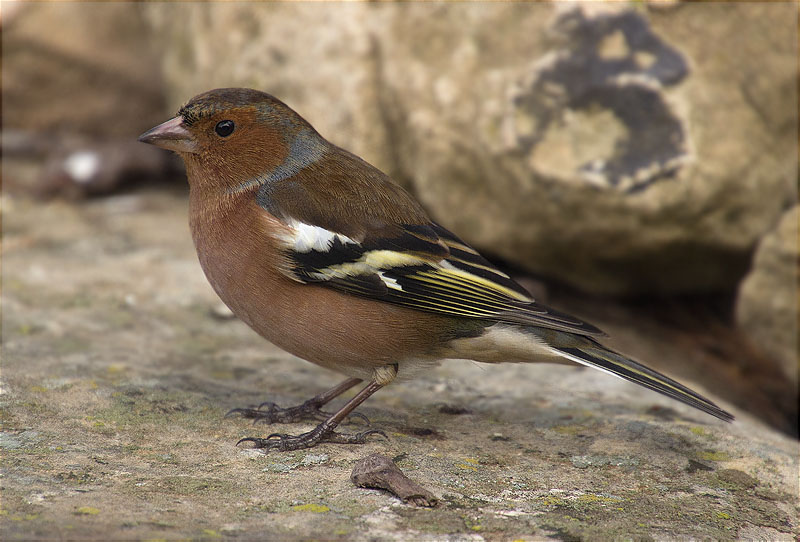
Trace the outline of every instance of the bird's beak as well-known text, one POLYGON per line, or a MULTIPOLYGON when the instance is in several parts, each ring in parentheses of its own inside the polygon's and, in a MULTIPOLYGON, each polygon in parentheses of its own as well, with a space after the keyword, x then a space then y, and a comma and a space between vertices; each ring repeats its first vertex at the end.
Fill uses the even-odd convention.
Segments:
POLYGON ((183 117, 177 116, 149 130, 138 137, 138 141, 154 145, 162 148, 179 152, 190 153, 194 153, 198 152, 198 147, 197 142, 191 133, 183 124, 183 117))

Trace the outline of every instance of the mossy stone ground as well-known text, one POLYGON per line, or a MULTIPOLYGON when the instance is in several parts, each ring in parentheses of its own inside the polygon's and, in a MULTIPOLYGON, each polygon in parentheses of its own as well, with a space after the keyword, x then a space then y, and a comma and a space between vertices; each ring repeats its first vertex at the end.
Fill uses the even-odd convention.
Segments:
MULTIPOLYGON (((4 540, 78 538, 115 539, 317 539, 462 540, 743 538, 791 540, 798 536, 797 443, 738 411, 738 422, 728 425, 636 387, 592 371, 558 366, 482 365, 449 361, 420 379, 383 389, 360 410, 391 439, 373 438, 366 446, 323 445, 308 451, 266 455, 234 445, 240 437, 303 430, 309 426, 253 426, 247 420, 222 418, 227 410, 268 400, 294 405, 338 381, 337 376, 279 351, 237 321, 219 317, 218 302, 197 265, 186 223, 186 205, 183 193, 148 190, 79 204, 39 203, 4 195, 3 282, 2 508, 0 512, 4 540), (348 478, 354 462, 373 452, 390 455, 410 477, 433 491, 442 501, 437 509, 412 508, 383 492, 356 488, 348 478)), ((361 429, 358 420, 344 430, 361 429)))

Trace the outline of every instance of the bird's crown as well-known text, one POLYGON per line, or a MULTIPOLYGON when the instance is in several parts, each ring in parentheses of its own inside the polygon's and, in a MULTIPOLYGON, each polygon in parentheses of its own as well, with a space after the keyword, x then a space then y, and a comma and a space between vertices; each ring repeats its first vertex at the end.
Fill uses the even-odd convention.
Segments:
POLYGON ((279 124, 286 128, 293 127, 308 126, 307 122, 294 111, 281 101, 268 93, 248 88, 220 88, 201 93, 190 100, 179 109, 178 116, 183 117, 183 124, 190 127, 202 119, 209 118, 221 113, 237 110, 255 110, 261 120, 279 124))

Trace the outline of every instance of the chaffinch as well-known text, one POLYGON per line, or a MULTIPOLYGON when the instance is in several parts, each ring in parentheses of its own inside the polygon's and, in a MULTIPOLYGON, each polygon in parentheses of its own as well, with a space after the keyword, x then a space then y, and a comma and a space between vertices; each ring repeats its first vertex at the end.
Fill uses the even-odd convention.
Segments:
POLYGON ((273 96, 256 90, 231 88, 208 91, 191 99, 173 118, 143 134, 138 140, 178 152, 185 162, 190 189, 189 223, 201 266, 215 291, 237 316, 265 338, 294 355, 349 376, 347 381, 297 407, 282 410, 272 403, 234 412, 269 422, 328 416, 312 431, 295 436, 275 433, 266 438, 245 438, 261 449, 287 450, 306 448, 321 442, 359 443, 376 430, 350 435, 334 432, 335 427, 369 396, 398 377, 408 377, 449 357, 484 362, 563 362, 589 366, 666 395, 728 422, 733 416, 685 386, 601 345, 597 339, 605 334, 591 324, 538 303, 522 287, 451 232, 431 220, 413 197, 374 166, 323 139, 306 120, 273 96), (323 404, 363 381, 368 384, 333 415, 321 412, 323 404))

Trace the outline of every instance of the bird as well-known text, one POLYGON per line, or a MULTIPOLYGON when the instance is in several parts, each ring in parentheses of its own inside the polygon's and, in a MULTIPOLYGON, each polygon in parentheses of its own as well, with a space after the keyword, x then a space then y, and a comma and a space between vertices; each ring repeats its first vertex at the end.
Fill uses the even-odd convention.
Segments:
POLYGON ((464 359, 493 364, 503 362, 551 362, 588 366, 658 392, 730 423, 735 417, 693 390, 600 343, 606 334, 592 324, 546 306, 467 243, 430 218, 419 202, 388 176, 364 160, 326 140, 299 114, 271 94, 247 88, 220 88, 201 93, 181 106, 176 116, 140 135, 139 141, 176 152, 185 163, 189 187, 189 225, 200 264, 214 291, 236 316, 269 341, 293 355, 348 376, 347 380, 295 407, 281 408, 271 402, 230 412, 270 423, 313 419, 321 421, 312 430, 295 435, 281 433, 241 439, 266 452, 307 449, 323 442, 358 444, 374 433, 386 436, 379 428, 352 434, 336 431, 338 425, 371 395, 394 381, 415 377, 446 359, 464 359), (321 407, 362 382, 364 386, 336 412, 328 413, 321 407))

